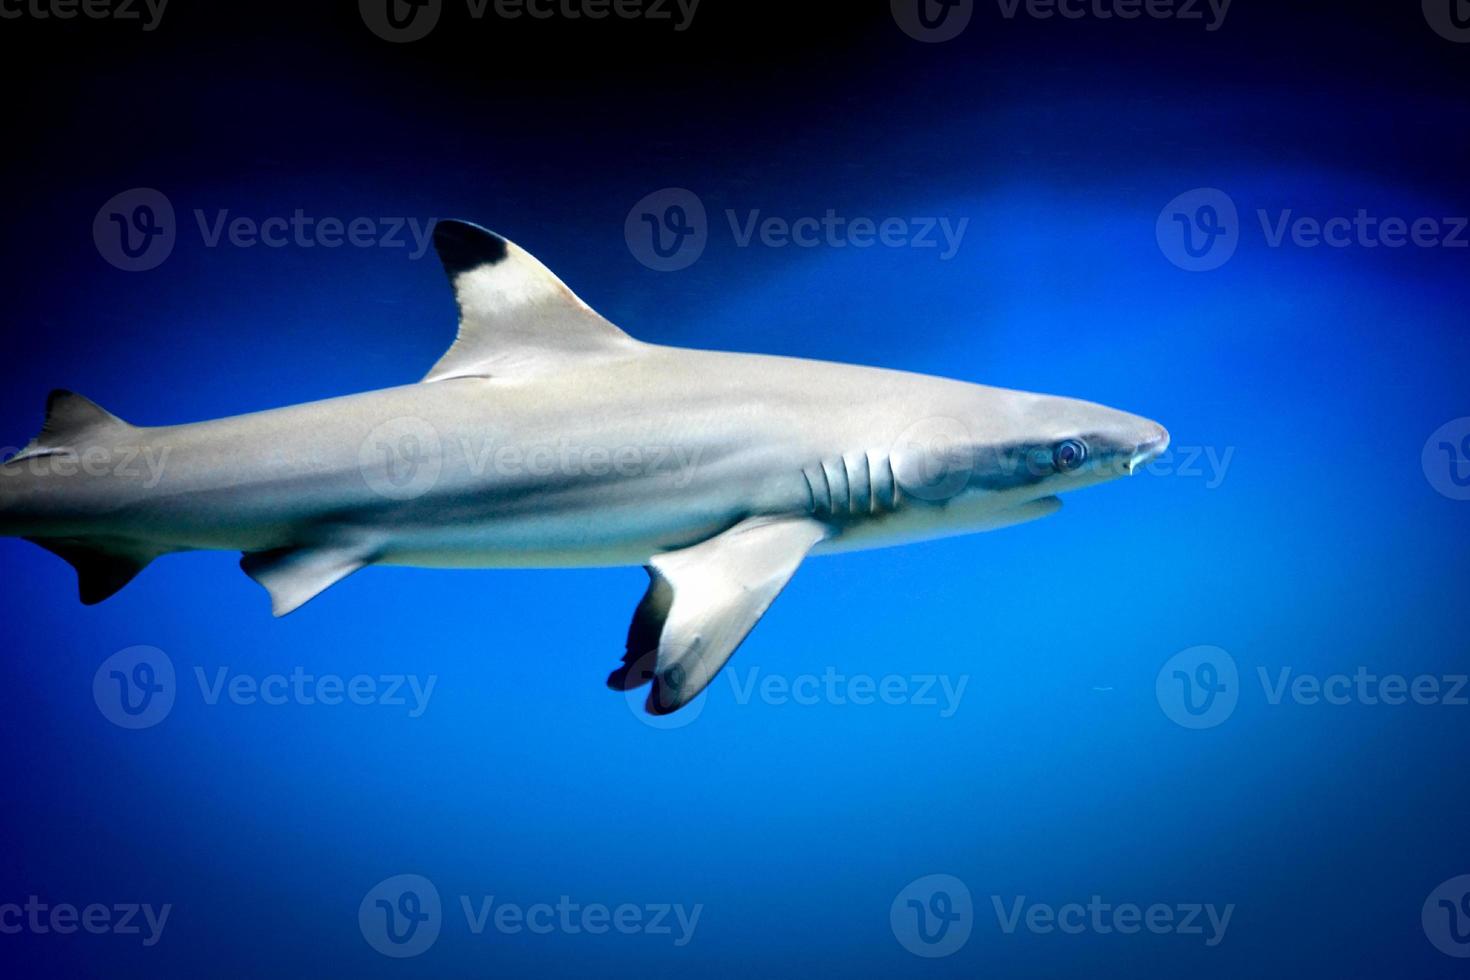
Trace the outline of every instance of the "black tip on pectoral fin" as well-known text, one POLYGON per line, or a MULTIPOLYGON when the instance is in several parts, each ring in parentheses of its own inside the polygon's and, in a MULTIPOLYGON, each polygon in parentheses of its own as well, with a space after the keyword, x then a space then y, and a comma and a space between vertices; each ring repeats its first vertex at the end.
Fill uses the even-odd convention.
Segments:
POLYGON ((433 237, 435 248, 450 278, 485 265, 494 265, 504 260, 508 254, 506 239, 478 225, 458 220, 442 220, 436 223, 433 237))
POLYGON ((660 640, 673 600, 673 589, 669 582, 652 567, 646 567, 651 582, 634 615, 630 626, 622 665, 608 677, 607 684, 610 689, 624 692, 634 690, 655 679, 660 640))

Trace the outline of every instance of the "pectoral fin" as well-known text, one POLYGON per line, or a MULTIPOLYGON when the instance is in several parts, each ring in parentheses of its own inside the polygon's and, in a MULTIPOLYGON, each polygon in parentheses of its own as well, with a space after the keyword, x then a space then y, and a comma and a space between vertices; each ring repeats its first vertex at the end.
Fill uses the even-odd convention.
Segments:
POLYGON ((293 612, 328 588, 370 563, 372 554, 366 549, 300 547, 245 554, 241 562, 242 570, 267 590, 272 600, 273 615, 281 617, 293 612))
POLYGON ((825 525, 807 518, 752 518, 699 545, 655 557, 648 568, 651 584, 633 619, 623 666, 608 678, 610 688, 629 691, 651 680, 654 684, 646 706, 650 714, 669 714, 690 702, 710 683, 780 593, 811 548, 830 533, 825 525))

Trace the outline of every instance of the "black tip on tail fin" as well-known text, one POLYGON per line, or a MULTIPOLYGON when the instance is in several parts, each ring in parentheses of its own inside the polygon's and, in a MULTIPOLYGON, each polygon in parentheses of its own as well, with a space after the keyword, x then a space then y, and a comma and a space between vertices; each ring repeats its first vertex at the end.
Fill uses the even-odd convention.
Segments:
POLYGON ((113 596, 133 580, 151 561, 153 556, 143 557, 112 552, 80 542, 29 538, 31 542, 49 551, 71 564, 77 573, 80 599, 84 605, 96 605, 113 596))

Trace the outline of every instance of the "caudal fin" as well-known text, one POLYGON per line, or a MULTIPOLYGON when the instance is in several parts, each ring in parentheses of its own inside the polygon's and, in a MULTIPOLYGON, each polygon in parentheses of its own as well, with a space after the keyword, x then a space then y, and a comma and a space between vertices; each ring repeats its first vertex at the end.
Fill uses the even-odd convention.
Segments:
MULTIPOLYGON (((28 540, 66 560, 77 571, 81 601, 88 605, 99 603, 120 591, 158 555, 141 552, 134 543, 85 538, 52 538, 26 536, 28 540)), ((48 397, 45 423, 39 435, 19 453, 6 462, 16 462, 83 450, 92 446, 116 440, 121 431, 132 427, 83 396, 57 389, 48 397)), ((3 500, 0 500, 0 532, 5 528, 3 500)))

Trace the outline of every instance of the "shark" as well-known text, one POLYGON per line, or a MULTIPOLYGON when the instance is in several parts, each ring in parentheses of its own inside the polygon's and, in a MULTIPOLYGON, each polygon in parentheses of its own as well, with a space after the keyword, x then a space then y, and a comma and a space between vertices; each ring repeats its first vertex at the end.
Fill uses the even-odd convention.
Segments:
POLYGON ((590 308, 544 265, 513 242, 468 221, 438 221, 433 240, 458 302, 459 332, 448 352, 417 383, 211 421, 161 426, 133 426, 76 393, 54 391, 39 436, 0 466, 0 535, 28 539, 74 566, 83 604, 103 602, 162 555, 197 550, 240 551, 243 571, 267 590, 275 616, 285 616, 361 569, 379 565, 442 568, 645 567, 650 582, 631 619, 622 660, 607 685, 630 694, 648 684, 647 711, 662 716, 686 706, 709 685, 809 555, 875 548, 1023 524, 1057 512, 1062 494, 1134 473, 1165 450, 1170 436, 1157 422, 1098 404, 880 368, 778 356, 680 348, 638 341, 590 308))

